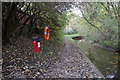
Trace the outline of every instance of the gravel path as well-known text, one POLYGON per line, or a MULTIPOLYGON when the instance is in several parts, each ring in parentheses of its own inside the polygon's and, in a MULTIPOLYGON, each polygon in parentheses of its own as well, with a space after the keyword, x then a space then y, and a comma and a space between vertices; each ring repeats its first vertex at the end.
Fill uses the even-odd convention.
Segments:
POLYGON ((46 77, 59 78, 59 77, 62 78, 103 78, 103 76, 97 69, 89 60, 88 58, 86 61, 86 56, 81 53, 80 52, 78 47, 77 47, 67 39, 65 39, 65 43, 64 48, 62 52, 59 57, 59 58, 54 64, 49 67, 47 71, 49 72, 46 73, 46 77))

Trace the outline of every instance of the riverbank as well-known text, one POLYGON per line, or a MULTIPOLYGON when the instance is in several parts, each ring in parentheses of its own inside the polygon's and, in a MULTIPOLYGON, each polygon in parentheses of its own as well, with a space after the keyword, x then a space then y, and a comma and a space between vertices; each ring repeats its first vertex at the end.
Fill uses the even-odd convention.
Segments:
POLYGON ((61 54, 59 54, 59 58, 55 61, 56 62, 52 64, 54 65, 50 65, 50 66, 47 71, 49 72, 46 73, 46 77, 57 78, 104 78, 104 77, 96 67, 92 63, 86 56, 85 54, 81 53, 81 50, 80 52, 79 47, 75 46, 77 45, 73 43, 69 40, 70 39, 66 37, 65 39, 64 48, 61 52, 61 54))
MULTIPOLYGON (((90 44, 96 47, 99 47, 100 48, 106 49, 114 52, 119 52, 118 50, 111 47, 107 47, 102 45, 98 43, 91 43, 91 42, 87 41, 90 44)), ((80 36, 81 38, 80 40, 76 40, 76 41, 81 41, 84 40, 84 36, 80 36, 79 34, 71 34, 71 35, 65 35, 66 37, 70 38, 71 41, 75 42, 75 40, 74 39, 72 39, 73 37, 79 37, 80 36), (83 39, 82 38, 83 38, 83 39)))
POLYGON ((117 77, 118 76, 117 72, 118 66, 118 53, 117 53, 114 51, 109 50, 101 47, 98 47, 96 44, 95 46, 92 44, 91 44, 85 40, 78 40, 80 41, 75 41, 75 42, 79 47, 81 51, 82 52, 86 54, 86 55, 92 62, 101 72, 104 76, 113 75, 117 77))
POLYGON ((98 47, 106 49, 117 53, 118 50, 114 49, 110 47, 106 47, 97 43, 89 43, 92 45, 96 47, 98 47))
POLYGON ((111 48, 103 48, 105 47, 98 45, 100 44, 92 43, 91 43, 84 39, 78 40, 71 39, 73 38, 71 37, 80 36, 77 34, 73 34, 75 35, 65 35, 65 37, 68 37, 71 41, 72 42, 76 44, 79 48, 81 52, 87 56, 90 60, 99 70, 105 77, 112 76, 114 76, 116 78, 118 77, 118 73, 117 75, 118 69, 118 58, 119 60, 118 56, 119 57, 115 50, 111 48))

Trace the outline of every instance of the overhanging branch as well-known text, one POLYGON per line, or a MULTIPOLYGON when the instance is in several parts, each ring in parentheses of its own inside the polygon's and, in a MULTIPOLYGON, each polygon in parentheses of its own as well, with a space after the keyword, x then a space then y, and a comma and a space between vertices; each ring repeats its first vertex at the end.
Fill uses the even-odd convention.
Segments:
POLYGON ((102 29, 100 29, 89 21, 84 15, 83 11, 80 9, 81 13, 82 13, 83 17, 90 25, 99 30, 101 34, 105 37, 106 40, 110 39, 105 35, 104 34, 101 30, 102 29))

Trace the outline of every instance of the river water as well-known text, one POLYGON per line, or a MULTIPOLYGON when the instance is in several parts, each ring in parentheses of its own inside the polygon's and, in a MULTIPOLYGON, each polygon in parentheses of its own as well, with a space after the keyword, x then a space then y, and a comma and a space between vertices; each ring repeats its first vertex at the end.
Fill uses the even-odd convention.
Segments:
POLYGON ((118 60, 119 58, 120 60, 120 56, 118 59, 118 55, 119 54, 113 51, 109 50, 99 47, 95 46, 91 44, 87 41, 85 39, 79 40, 73 40, 72 37, 77 35, 71 35, 73 36, 69 35, 68 35, 64 37, 68 37, 71 41, 76 43, 79 47, 81 52, 85 53, 86 55, 91 61, 99 70, 104 76, 105 77, 109 76, 110 75, 111 76, 118 77, 118 71, 117 73, 118 69, 118 60))
POLYGON ((85 53, 86 55, 91 61, 99 70, 104 76, 105 77, 110 76, 108 75, 118 77, 117 70, 118 72, 118 59, 120 59, 120 57, 118 58, 119 55, 117 55, 119 54, 113 51, 109 50, 99 47, 98 47, 94 45, 93 45, 89 42, 84 39, 80 40, 73 40, 72 37, 76 36, 80 36, 78 34, 76 35, 65 35, 65 37, 67 37, 73 42, 77 45, 79 46, 81 52, 85 53))
POLYGON ((116 77, 118 76, 117 73, 118 69, 117 71, 118 67, 118 54, 115 52, 102 48, 95 46, 91 44, 84 40, 78 40, 80 41, 75 41, 74 40, 75 44, 76 42, 82 52, 84 52, 91 61, 92 63, 93 61, 93 63, 105 77, 109 75, 112 75, 116 77))

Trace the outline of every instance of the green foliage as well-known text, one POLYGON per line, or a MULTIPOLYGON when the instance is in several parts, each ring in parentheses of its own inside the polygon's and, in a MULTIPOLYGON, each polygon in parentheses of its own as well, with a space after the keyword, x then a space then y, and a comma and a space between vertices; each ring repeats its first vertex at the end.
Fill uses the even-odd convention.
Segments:
POLYGON ((116 3, 83 3, 81 8, 80 8, 82 12, 82 15, 85 17, 81 17, 77 16, 76 19, 70 21, 70 26, 74 26, 80 35, 85 36, 86 40, 93 42, 96 42, 102 45, 114 48, 116 49, 118 46, 118 14, 116 14, 116 13, 118 9, 118 4, 116 3), (89 20, 89 24, 88 22, 89 20), (75 21, 77 22, 74 22, 75 21), (74 25, 75 24, 77 25, 74 25))
POLYGON ((75 31, 67 31, 63 33, 66 35, 68 35, 77 34, 78 32, 74 30, 75 31))
POLYGON ((4 40, 9 40, 6 38, 10 38, 12 34, 14 34, 15 31, 17 33, 16 35, 15 33, 16 37, 17 35, 18 34, 18 36, 22 33, 25 27, 24 26, 26 26, 27 21, 30 21, 30 24, 27 31, 25 28, 26 32, 25 34, 29 36, 30 38, 31 34, 35 33, 40 34, 41 38, 43 38, 43 33, 44 33, 43 31, 46 26, 48 26, 50 29, 51 34, 50 32, 51 37, 54 37, 58 39, 61 39, 62 35, 63 37, 62 31, 66 24, 67 24, 68 20, 68 16, 66 14, 66 10, 70 8, 70 3, 51 2, 20 2, 22 3, 17 2, 13 3, 12 2, 8 3, 3 3, 3 22, 4 26, 3 26, 4 31, 3 31, 5 36, 4 40), (22 21, 20 20, 26 16, 27 14, 28 18, 26 20, 25 18, 24 24, 22 24, 23 27, 22 28, 20 24, 19 26, 19 22, 22 21), (18 18, 19 15, 19 19, 15 19, 18 18), (22 15, 18 14, 21 13, 22 15), (37 27, 37 31, 36 29, 37 27))
POLYGON ((105 42, 101 43, 107 47, 109 47, 109 45, 112 45, 112 42, 110 41, 103 41, 105 42))
MULTIPOLYGON (((56 8, 58 5, 61 7, 63 7, 60 4, 49 2, 51 3, 46 2, 48 3, 40 2, 42 3, 30 3, 33 4, 29 7, 33 8, 37 8, 35 9, 39 11, 39 14, 37 16, 38 20, 37 21, 38 28, 40 33, 39 35, 43 42, 44 38, 43 40, 43 35, 44 31, 43 33, 45 27, 48 26, 50 30, 50 37, 49 41, 46 42, 51 42, 49 43, 54 44, 58 45, 57 44, 64 39, 62 38, 63 36, 63 32, 62 32, 64 28, 68 22, 68 16, 66 15, 66 11, 62 12, 59 12, 60 10, 56 8)), ((62 5, 64 5, 63 3, 62 5)))

